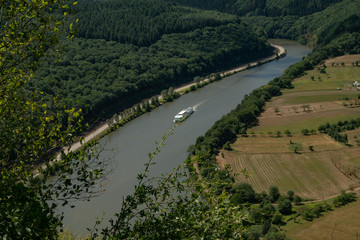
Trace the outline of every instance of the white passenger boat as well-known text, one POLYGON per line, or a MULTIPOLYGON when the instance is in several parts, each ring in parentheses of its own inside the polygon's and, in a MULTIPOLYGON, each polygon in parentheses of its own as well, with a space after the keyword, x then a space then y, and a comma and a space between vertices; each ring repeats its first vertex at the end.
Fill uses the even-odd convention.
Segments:
POLYGON ((178 122, 184 121, 185 119, 191 115, 194 111, 195 110, 191 107, 187 107, 189 108, 184 109, 177 114, 175 116, 173 120, 175 123, 178 122))

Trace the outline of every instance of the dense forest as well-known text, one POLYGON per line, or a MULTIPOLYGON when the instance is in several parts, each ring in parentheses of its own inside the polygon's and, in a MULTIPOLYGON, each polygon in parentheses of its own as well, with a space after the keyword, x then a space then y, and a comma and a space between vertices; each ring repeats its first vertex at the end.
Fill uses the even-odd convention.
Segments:
POLYGON ((170 2, 175 2, 184 5, 198 8, 203 9, 215 9, 220 11, 227 12, 238 15, 243 16, 267 16, 271 17, 293 15, 299 16, 303 16, 311 14, 322 10, 334 3, 341 2, 341 0, 312 0, 308 1, 294 0, 229 0, 231 1, 223 0, 218 0, 214 1, 208 0, 166 0, 170 2))
POLYGON ((109 41, 115 41, 121 43, 130 43, 139 46, 148 46, 160 39, 162 35, 172 33, 182 33, 191 31, 199 28, 219 26, 225 24, 236 21, 236 17, 232 15, 213 11, 203 11, 196 9, 179 6, 173 3, 169 3, 159 0, 115 1, 83 1, 78 4, 76 9, 78 21, 78 37, 89 39, 103 39, 109 41))
POLYGON ((243 18, 243 20, 252 25, 257 33, 265 33, 268 37, 275 38, 287 38, 296 40, 303 44, 308 44, 313 46, 326 44, 345 33, 359 32, 360 17, 359 16, 360 8, 359 1, 343 1, 343 2, 332 5, 320 12, 299 18, 295 16, 274 17, 274 18, 261 16, 257 17, 253 17, 243 18))
POLYGON ((217 9, 220 11, 237 14, 241 20, 252 26, 254 31, 260 36, 265 36, 268 38, 283 38, 292 39, 304 44, 308 44, 312 46, 329 43, 333 39, 345 33, 358 32, 359 30, 360 18, 359 14, 360 10, 360 5, 358 0, 347 0, 343 1, 337 0, 322 1, 318 0, 306 1, 274 0, 238 1, 212 1, 200 0, 196 1, 178 0, 169 0, 169 2, 176 2, 183 5, 195 7, 203 9, 217 9))
POLYGON ((57 53, 49 51, 46 57, 40 62, 38 70, 29 84, 29 89, 44 92, 47 98, 57 97, 61 103, 68 107, 82 108, 87 113, 86 118, 96 118, 100 115, 105 118, 111 115, 111 111, 106 110, 115 105, 118 111, 155 94, 159 94, 162 90, 181 83, 192 81, 195 76, 203 76, 272 54, 272 49, 264 40, 259 38, 246 24, 239 23, 236 17, 217 12, 197 10, 178 6, 157 0, 146 1, 138 0, 136 1, 112 1, 100 2, 84 1, 79 4, 78 9, 79 24, 78 29, 79 34, 74 40, 65 42, 61 61, 56 61, 57 53))

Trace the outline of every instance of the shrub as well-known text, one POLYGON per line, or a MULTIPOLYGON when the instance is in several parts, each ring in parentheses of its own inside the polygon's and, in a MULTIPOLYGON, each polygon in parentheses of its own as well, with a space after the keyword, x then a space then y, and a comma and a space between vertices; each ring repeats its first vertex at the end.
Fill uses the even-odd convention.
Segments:
POLYGON ((255 193, 255 192, 251 185, 247 183, 241 183, 237 185, 235 185, 233 186, 230 191, 233 195, 230 199, 231 202, 234 203, 244 203, 248 202, 252 203, 256 202, 255 193))
POLYGON ((280 214, 275 214, 272 219, 272 224, 279 225, 282 223, 283 216, 280 214))
POLYGON ((272 186, 269 187, 269 199, 271 202, 275 202, 279 199, 280 195, 279 191, 277 186, 272 185, 272 186))
POLYGON ((301 204, 302 200, 300 196, 296 195, 295 194, 293 201, 295 205, 297 205, 301 204))
POLYGON ((285 134, 288 136, 291 136, 291 134, 290 130, 286 129, 288 130, 285 130, 285 134))
POLYGON ((314 217, 312 210, 308 208, 306 208, 302 213, 301 215, 304 219, 308 221, 312 221, 314 217))
POLYGON ((305 128, 306 129, 302 129, 301 132, 303 135, 309 135, 310 130, 309 132, 309 130, 305 128))
POLYGON ((280 213, 284 215, 288 215, 292 213, 292 205, 290 200, 288 199, 281 199, 280 201, 279 199, 278 205, 278 209, 280 213))
POLYGON ((287 196, 290 201, 293 201, 295 193, 293 192, 295 191, 289 190, 288 189, 287 196))

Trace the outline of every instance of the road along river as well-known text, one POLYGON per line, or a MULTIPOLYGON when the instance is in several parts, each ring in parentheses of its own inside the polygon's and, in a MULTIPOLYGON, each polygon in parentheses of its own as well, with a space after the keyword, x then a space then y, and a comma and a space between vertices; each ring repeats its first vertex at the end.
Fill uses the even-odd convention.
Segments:
POLYGON ((74 202, 75 208, 65 207, 60 211, 64 211, 64 223, 75 233, 87 233, 86 228, 90 228, 94 225, 96 218, 104 216, 104 223, 120 209, 122 197, 133 192, 137 180, 137 175, 143 171, 148 154, 155 149, 156 142, 160 142, 164 134, 168 132, 174 125, 173 118, 179 111, 189 106, 195 107, 195 113, 176 128, 173 134, 168 137, 162 150, 155 158, 156 165, 152 166, 150 170, 152 176, 159 176, 163 173, 167 173, 186 160, 188 146, 194 143, 197 137, 204 134, 221 116, 229 112, 239 104, 245 95, 276 77, 280 76, 287 67, 299 61, 310 52, 310 49, 295 42, 286 40, 273 40, 272 43, 285 47, 287 51, 286 57, 233 75, 208 85, 194 92, 184 95, 172 102, 165 104, 149 113, 143 115, 101 139, 98 141, 106 149, 100 154, 100 159, 110 159, 114 161, 116 167, 108 179, 107 184, 103 187, 104 191, 100 196, 87 201, 74 202))

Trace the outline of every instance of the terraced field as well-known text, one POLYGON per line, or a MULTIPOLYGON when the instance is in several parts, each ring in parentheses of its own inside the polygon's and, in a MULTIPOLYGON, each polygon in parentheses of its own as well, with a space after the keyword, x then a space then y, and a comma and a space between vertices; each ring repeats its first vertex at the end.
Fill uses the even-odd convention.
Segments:
MULTIPOLYGON (((345 147, 342 146, 325 135, 307 136, 307 140, 302 142, 302 146, 304 150, 295 153, 288 149, 289 141, 288 137, 277 138, 271 137, 261 137, 239 138, 237 142, 233 145, 233 151, 224 151, 219 155, 218 160, 222 165, 229 164, 234 172, 240 172, 243 168, 247 169, 250 174, 247 178, 243 175, 236 176, 236 180, 240 182, 246 181, 250 183, 257 192, 267 191, 271 185, 278 185, 280 191, 285 193, 289 190, 293 190, 297 194, 304 198, 313 199, 321 199, 338 193, 343 189, 347 189, 352 185, 359 181, 349 170, 351 166, 345 161, 340 160, 349 158, 349 152, 343 151, 345 147), (248 149, 252 146, 253 151, 246 153, 246 149, 248 149), (310 151, 307 146, 313 146, 314 151, 310 151), (310 144, 318 142, 318 144, 310 145, 310 144), (261 151, 262 146, 265 151, 261 151)), ((292 142, 300 143, 300 140, 306 137, 292 138, 292 142)))
POLYGON ((318 132, 317 128, 326 122, 333 123, 360 117, 360 105, 356 104, 360 96, 360 90, 353 86, 354 81, 360 81, 360 67, 355 66, 354 59, 360 60, 360 55, 352 55, 326 61, 326 68, 321 65, 293 82, 295 88, 285 90, 282 96, 274 98, 266 106, 265 110, 259 118, 259 125, 248 130, 249 137, 239 137, 235 143, 231 146, 233 150, 229 151, 222 150, 216 159, 221 167, 228 163, 235 174, 245 168, 251 173, 247 179, 241 174, 236 176, 237 181, 246 181, 252 184, 256 191, 267 191, 270 185, 277 185, 283 193, 291 189, 304 198, 315 199, 321 199, 339 193, 341 189, 346 189, 360 182, 360 130, 348 131, 349 144, 345 145, 335 141, 327 135, 318 132), (312 135, 304 136, 301 132, 306 128, 313 131, 312 135), (295 151, 291 144, 297 144, 301 147, 295 151))

